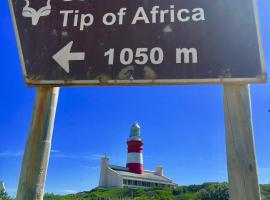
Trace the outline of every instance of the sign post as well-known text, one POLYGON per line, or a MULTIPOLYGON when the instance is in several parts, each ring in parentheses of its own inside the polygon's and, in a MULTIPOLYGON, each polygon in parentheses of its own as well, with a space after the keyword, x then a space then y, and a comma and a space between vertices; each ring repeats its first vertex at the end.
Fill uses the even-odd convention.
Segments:
POLYGON ((260 191, 258 178, 253 131, 252 116, 249 85, 245 84, 228 84, 224 86, 224 101, 225 115, 226 135, 227 157, 227 161, 229 181, 229 194, 231 200, 260 200, 260 191))
POLYGON ((51 147, 51 143, 55 116, 58 98, 59 88, 43 87, 37 88, 36 100, 32 120, 30 131, 25 149, 21 171, 19 183, 16 200, 43 200, 44 187, 46 176, 51 147))

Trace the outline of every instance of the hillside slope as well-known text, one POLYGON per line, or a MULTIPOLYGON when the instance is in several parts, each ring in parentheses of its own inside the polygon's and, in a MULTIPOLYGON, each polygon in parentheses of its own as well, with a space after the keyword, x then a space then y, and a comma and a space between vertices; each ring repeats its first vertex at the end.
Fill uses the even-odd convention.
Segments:
MULTIPOLYGON (((60 195, 48 194, 45 195, 44 200, 129 200, 133 199, 140 200, 229 200, 228 187, 228 183, 205 183, 201 185, 180 186, 176 188, 172 189, 132 189, 128 188, 118 189, 94 189, 90 191, 86 192, 80 192, 80 193, 61 196, 60 195)), ((270 200, 270 185, 261 185, 262 200, 270 200)))

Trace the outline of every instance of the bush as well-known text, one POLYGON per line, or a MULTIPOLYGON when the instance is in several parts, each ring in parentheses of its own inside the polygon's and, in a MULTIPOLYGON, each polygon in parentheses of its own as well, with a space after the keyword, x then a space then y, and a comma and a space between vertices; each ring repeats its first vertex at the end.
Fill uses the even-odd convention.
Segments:
POLYGON ((176 200, 197 200, 196 195, 195 193, 185 193, 178 195, 176 198, 176 200))
POLYGON ((228 185, 224 183, 222 184, 210 184, 205 187, 198 192, 197 197, 198 200, 229 200, 229 198, 228 185))
MULTIPOLYGON (((162 189, 158 188, 144 189, 138 189, 126 188, 118 189, 120 188, 102 189, 94 189, 90 191, 82 192, 75 194, 63 195, 63 196, 51 194, 46 194, 43 200, 228 200, 229 198, 228 187, 228 183, 205 183, 201 185, 180 186, 173 188, 168 188, 162 189)), ((270 200, 270 185, 261 185, 262 200, 270 200)), ((2 199, 5 200, 12 200, 10 199, 2 199)))
POLYGON ((10 198, 6 192, 1 192, 0 195, 0 200, 13 200, 11 197, 10 198))

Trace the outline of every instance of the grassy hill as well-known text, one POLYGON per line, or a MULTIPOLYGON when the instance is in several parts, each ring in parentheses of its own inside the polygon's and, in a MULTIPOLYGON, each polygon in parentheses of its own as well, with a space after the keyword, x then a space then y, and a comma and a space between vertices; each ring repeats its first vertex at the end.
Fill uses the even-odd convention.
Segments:
MULTIPOLYGON (((180 186, 172 189, 157 189, 159 188, 151 189, 132 189, 128 188, 118 189, 94 189, 90 191, 82 192, 76 194, 62 195, 49 194, 45 194, 44 200, 229 200, 228 187, 228 183, 205 183, 201 185, 180 186)), ((270 200, 270 184, 260 185, 261 188, 262 200, 270 200)), ((0 200, 14 200, 5 193, 0 193, 0 200)))
POLYGON ((266 185, 261 185, 261 188, 262 200, 270 200, 270 184, 264 184, 266 185))
MULTIPOLYGON (((44 200, 132 200, 130 199, 139 200, 229 200, 228 187, 228 183, 206 183, 201 185, 180 186, 173 189, 157 189, 159 188, 151 189, 132 189, 128 188, 118 189, 94 189, 90 191, 77 193, 78 194, 72 194, 60 196, 61 195, 47 194, 45 195, 44 200)), ((261 185, 262 200, 270 200, 270 185, 261 185)))

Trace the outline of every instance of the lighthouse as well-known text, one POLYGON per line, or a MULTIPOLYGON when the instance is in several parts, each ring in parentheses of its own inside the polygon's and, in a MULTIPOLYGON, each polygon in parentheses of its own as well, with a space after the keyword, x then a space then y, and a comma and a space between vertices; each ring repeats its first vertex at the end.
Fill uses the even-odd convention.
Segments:
MULTIPOLYGON (((163 188, 174 187, 177 185, 170 179, 164 175, 164 171, 162 166, 157 166, 156 170, 152 171, 144 169, 143 162, 143 154, 142 156, 143 148, 143 141, 141 137, 141 129, 138 123, 136 122, 131 126, 129 136, 127 142, 128 148, 127 161, 126 166, 111 165, 107 156, 101 158, 100 176, 99 185, 100 188, 121 188, 125 187, 136 188, 163 188)), ((125 149, 125 145, 123 145, 123 150, 125 149)))
POLYGON ((140 128, 139 124, 136 121, 131 127, 130 131, 130 135, 127 142, 128 147, 127 162, 126 166, 129 170, 130 172, 138 174, 143 174, 143 154, 142 156, 143 148, 143 142, 141 137, 140 128))

